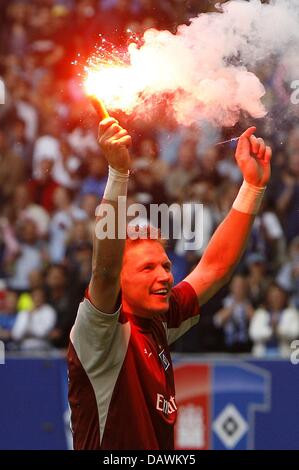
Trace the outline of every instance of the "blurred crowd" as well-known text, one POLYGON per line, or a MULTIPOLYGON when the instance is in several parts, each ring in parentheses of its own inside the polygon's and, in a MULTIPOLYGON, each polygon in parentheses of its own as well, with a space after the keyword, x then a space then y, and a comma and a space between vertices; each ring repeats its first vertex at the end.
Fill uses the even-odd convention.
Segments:
MULTIPOLYGON (((107 177, 107 165, 97 143, 97 116, 82 91, 78 74, 72 63, 79 58, 83 62, 91 54, 100 34, 116 45, 125 45, 127 28, 140 35, 148 28, 168 29, 174 33, 179 24, 185 23, 196 14, 215 10, 214 1, 180 0, 18 0, 14 1, 2 0, 0 4, 0 78, 5 85, 5 104, 0 104, 0 338, 10 350, 41 350, 67 347, 69 332, 90 277, 94 215, 103 194, 107 177)), ((256 122, 244 116, 233 129, 218 129, 208 122, 184 129, 162 119, 154 125, 122 117, 133 138, 133 167, 129 191, 129 202, 179 204, 198 201, 204 205, 202 247, 195 251, 185 251, 183 241, 170 238, 167 251, 173 263, 175 282, 182 280, 199 260, 214 230, 232 206, 242 180, 241 175, 234 163, 234 145, 214 146, 218 142, 239 134, 249 124, 257 125, 258 133, 273 147, 273 174, 262 209, 255 221, 246 251, 230 284, 203 307, 200 323, 174 346, 177 352, 220 352, 289 355, 291 341, 299 337, 299 107, 290 103, 290 87, 285 78, 283 66, 277 58, 269 57, 269 62, 259 65, 255 71, 267 89, 266 105, 269 112, 267 118, 256 122)))

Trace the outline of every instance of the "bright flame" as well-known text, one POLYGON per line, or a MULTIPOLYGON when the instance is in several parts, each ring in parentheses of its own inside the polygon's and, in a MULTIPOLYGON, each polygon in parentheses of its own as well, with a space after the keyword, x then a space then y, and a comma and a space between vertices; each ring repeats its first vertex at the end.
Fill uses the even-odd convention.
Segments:
MULTIPOLYGON (((176 65, 176 71, 170 62, 165 59, 165 55, 159 51, 160 47, 152 46, 148 47, 144 46, 140 48, 134 43, 131 43, 128 48, 127 54, 129 58, 129 64, 119 59, 115 50, 111 57, 105 61, 103 50, 101 47, 101 53, 99 58, 93 57, 88 67, 86 67, 86 75, 84 83, 85 92, 90 96, 94 97, 103 101, 108 109, 112 110, 116 110, 120 109, 124 112, 129 113, 137 109, 140 105, 144 105, 144 101, 146 97, 165 92, 173 91, 177 91, 179 87, 178 83, 182 78, 179 70, 180 64, 176 65)), ((151 29, 145 34, 149 38, 151 29)))
POLYGON ((108 109, 121 109, 125 111, 133 107, 135 101, 133 97, 136 93, 136 85, 133 85, 132 81, 134 78, 129 67, 113 65, 105 65, 101 64, 98 66, 93 66, 87 71, 87 75, 84 84, 85 90, 88 95, 103 100, 108 109))

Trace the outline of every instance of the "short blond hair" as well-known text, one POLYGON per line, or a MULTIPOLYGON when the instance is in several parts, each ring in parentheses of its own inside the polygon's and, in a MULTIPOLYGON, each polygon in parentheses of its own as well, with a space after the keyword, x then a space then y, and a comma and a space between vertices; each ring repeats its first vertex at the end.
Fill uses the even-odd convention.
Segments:
POLYGON ((149 241, 158 242, 165 249, 167 245, 167 240, 162 238, 160 229, 156 228, 149 224, 141 225, 132 225, 128 224, 127 227, 126 238, 126 242, 125 249, 129 248, 138 244, 145 241, 149 241), (138 235, 136 238, 136 233, 138 235))

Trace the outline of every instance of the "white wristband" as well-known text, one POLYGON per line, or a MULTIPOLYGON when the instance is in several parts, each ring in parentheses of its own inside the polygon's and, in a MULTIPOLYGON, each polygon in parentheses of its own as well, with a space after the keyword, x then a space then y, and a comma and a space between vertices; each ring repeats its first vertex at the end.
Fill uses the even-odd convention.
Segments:
POLYGON ((259 210, 266 188, 267 187, 257 187, 248 183, 244 180, 242 185, 232 207, 236 210, 240 212, 249 214, 256 215, 259 210))
POLYGON ((107 184, 104 192, 103 199, 110 201, 118 201, 118 196, 127 196, 127 191, 129 176, 129 172, 126 174, 120 172, 109 166, 109 170, 107 184))

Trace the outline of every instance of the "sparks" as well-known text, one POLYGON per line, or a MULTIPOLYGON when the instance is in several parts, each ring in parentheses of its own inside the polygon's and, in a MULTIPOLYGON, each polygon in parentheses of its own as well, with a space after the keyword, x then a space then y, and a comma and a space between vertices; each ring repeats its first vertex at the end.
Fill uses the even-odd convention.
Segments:
POLYGON ((86 93, 93 101, 98 100, 100 104, 104 102, 108 109, 113 110, 121 110, 124 112, 131 112, 136 105, 139 93, 145 88, 145 75, 141 74, 136 74, 136 70, 133 71, 129 58, 129 49, 137 45, 138 39, 132 35, 132 31, 127 31, 130 33, 128 49, 125 52, 117 49, 115 45, 112 44, 104 38, 101 38, 101 43, 96 49, 96 53, 89 59, 88 64, 85 68, 84 88, 86 93))

